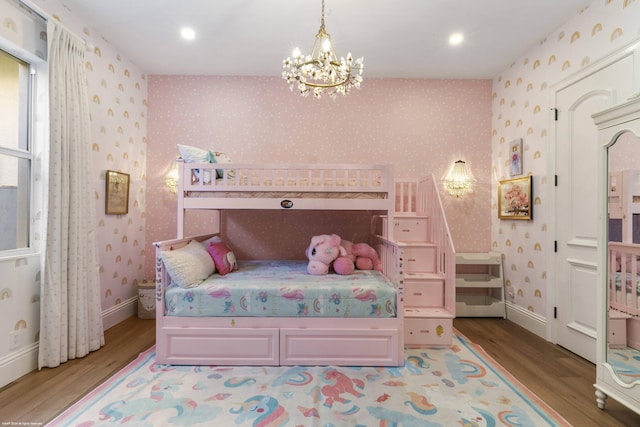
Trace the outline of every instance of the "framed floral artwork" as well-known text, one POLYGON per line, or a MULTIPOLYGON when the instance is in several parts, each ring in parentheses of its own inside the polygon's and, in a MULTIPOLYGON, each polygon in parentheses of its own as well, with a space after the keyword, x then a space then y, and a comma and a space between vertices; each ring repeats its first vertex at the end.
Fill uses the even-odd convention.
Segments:
POLYGON ((130 175, 125 173, 110 170, 106 170, 106 186, 105 209, 105 214, 128 214, 130 175))
POLYGON ((498 217, 502 219, 529 220, 533 219, 533 211, 532 200, 533 186, 532 175, 525 177, 507 180, 499 181, 498 190, 498 217))

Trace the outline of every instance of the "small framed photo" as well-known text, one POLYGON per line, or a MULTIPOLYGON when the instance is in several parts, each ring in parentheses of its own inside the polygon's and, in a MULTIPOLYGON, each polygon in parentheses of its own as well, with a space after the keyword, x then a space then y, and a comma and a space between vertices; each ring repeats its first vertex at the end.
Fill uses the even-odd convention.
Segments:
POLYGON ((128 212, 129 193, 130 179, 130 175, 125 173, 110 170, 106 170, 106 186, 105 209, 105 214, 127 214, 128 212))
POLYGON ((510 176, 516 176, 523 174, 523 162, 522 158, 523 144, 523 140, 520 138, 515 140, 510 143, 510 150, 509 154, 510 164, 510 176))
POLYGON ((527 177, 517 178, 503 181, 499 181, 498 190, 498 217, 501 219, 533 220, 533 211, 532 200, 533 186, 532 175, 527 177))

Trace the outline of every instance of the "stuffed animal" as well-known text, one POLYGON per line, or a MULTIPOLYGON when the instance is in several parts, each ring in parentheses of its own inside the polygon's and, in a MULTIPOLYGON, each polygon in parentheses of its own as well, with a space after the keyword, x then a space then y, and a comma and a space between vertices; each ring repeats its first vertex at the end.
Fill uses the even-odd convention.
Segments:
POLYGON ((372 247, 365 243, 359 243, 355 244, 349 241, 343 240, 337 234, 323 235, 313 236, 310 244, 306 251, 306 255, 309 260, 307 270, 309 274, 318 275, 328 274, 330 267, 338 274, 345 275, 352 274, 356 268, 363 270, 374 270, 381 271, 381 264, 378 256, 376 252, 372 247))
MULTIPOLYGON (((342 239, 341 244, 344 248, 346 252, 345 257, 350 259, 356 268, 360 270, 373 270, 380 271, 382 270, 382 266, 376 251, 369 245, 365 243, 353 243, 342 239)), ((334 269, 336 268, 334 261, 334 269)))
POLYGON ((345 249, 340 245, 341 239, 338 235, 333 234, 331 235, 323 235, 313 236, 310 244, 305 252, 309 262, 307 268, 308 273, 314 275, 325 275, 329 273, 329 268, 336 259, 340 256, 346 254, 345 249))

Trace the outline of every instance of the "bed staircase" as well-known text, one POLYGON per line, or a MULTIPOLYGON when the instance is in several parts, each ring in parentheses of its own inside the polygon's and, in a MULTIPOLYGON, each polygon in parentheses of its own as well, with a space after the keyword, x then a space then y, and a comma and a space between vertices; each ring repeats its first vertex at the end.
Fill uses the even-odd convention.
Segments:
POLYGON ((400 270, 404 286, 404 338, 405 346, 448 346, 452 344, 453 328, 453 319, 455 315, 455 252, 435 179, 432 175, 419 179, 408 179, 396 180, 394 217, 379 216, 376 220, 374 233, 398 243, 401 261, 400 270))

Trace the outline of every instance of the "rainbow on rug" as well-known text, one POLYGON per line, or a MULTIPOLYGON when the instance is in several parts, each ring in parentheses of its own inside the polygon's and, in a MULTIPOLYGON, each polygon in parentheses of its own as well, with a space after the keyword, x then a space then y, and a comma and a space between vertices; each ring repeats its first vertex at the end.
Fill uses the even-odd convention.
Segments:
POLYGON ((96 426, 122 424, 141 426, 250 426, 259 427, 312 426, 399 426, 465 426, 474 427, 507 426, 570 426, 565 420, 516 380, 480 348, 456 332, 453 347, 447 348, 406 349, 404 367, 245 367, 156 365, 154 348, 143 353, 132 363, 57 417, 47 426, 96 426))

